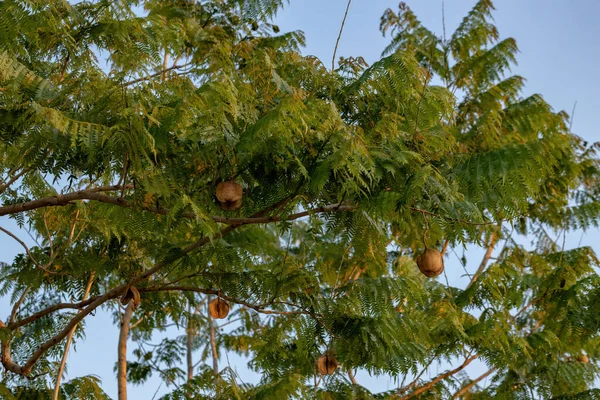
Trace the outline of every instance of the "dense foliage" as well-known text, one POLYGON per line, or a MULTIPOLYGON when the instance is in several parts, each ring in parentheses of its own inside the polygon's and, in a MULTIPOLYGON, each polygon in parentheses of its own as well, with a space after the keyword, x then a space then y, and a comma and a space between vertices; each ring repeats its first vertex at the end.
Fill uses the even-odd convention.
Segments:
MULTIPOLYGON (((79 377, 53 387, 64 370, 60 360, 73 341, 84 340, 85 318, 97 309, 116 310, 114 336, 121 335, 117 371, 123 400, 125 386, 162 378, 173 391, 164 399, 207 398, 272 399, 297 398, 347 399, 392 398, 592 398, 599 371, 600 289, 597 258, 591 248, 565 249, 554 237, 597 225, 600 212, 597 149, 570 132, 568 114, 555 111, 538 95, 522 98, 523 78, 509 74, 518 50, 514 39, 501 39, 491 20, 492 0, 480 0, 450 37, 438 37, 422 25, 406 5, 383 13, 381 31, 392 38, 381 59, 368 67, 361 57, 341 59, 333 72, 317 59, 301 55, 302 32, 282 33, 271 21, 283 0, 99 0, 70 3, 65 0, 1 0, 0 5, 0 216, 8 216, 35 234, 39 244, 0 266, 0 295, 10 296, 13 309, 4 311, 0 323, 3 398, 107 398, 95 376, 79 377), (414 258, 429 248, 445 254, 464 247, 482 246, 485 255, 466 288, 449 287, 444 279, 421 275, 414 258), (258 385, 244 384, 217 358, 226 351, 242 353, 262 379, 258 385), (370 393, 353 377, 357 369, 397 379, 398 388, 386 393, 370 393), (224 210, 215 195, 219 182, 235 181, 243 187, 241 208, 224 210), (153 343, 153 334, 174 323, 186 330, 184 335, 153 343), (226 314, 206 308, 217 296, 231 306, 227 319, 219 325, 213 317, 226 314), (463 369, 477 358, 486 368, 482 376, 468 376, 463 369), (127 336, 133 341, 136 359, 124 360, 127 336), (441 363, 449 369, 441 374, 423 374, 441 363), (524 246, 523 235, 533 239, 533 246, 524 246), (324 353, 334 361, 318 363, 324 353)), ((24 246, 15 233, 1 227, 5 239, 24 246)))

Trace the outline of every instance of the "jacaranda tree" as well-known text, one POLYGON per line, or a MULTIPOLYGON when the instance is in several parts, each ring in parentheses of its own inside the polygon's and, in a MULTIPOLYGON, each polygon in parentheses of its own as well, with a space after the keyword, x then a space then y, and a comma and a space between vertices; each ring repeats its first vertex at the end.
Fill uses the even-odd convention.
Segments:
MULTIPOLYGON (((302 56, 302 32, 282 33, 271 21, 284 0, 86 0, 1 0, 0 5, 0 213, 31 232, 38 244, 26 248, 19 232, 0 227, 4 239, 24 248, 19 256, 0 265, 0 293, 13 304, 0 321, 2 376, 0 396, 9 399, 108 399, 97 378, 69 371, 69 380, 61 380, 71 344, 85 340, 85 319, 101 308, 115 313, 115 327, 105 332, 120 337, 114 360, 120 399, 127 398, 127 385, 162 379, 172 391, 164 399, 292 399, 594 398, 600 352, 600 283, 597 257, 589 247, 566 249, 557 237, 598 224, 600 214, 598 149, 571 132, 568 114, 556 111, 538 95, 522 98, 523 78, 509 73, 518 53, 515 39, 502 39, 491 20, 492 0, 480 0, 450 37, 439 36, 425 28, 405 4, 383 13, 381 31, 392 38, 381 59, 370 66, 361 58, 342 58, 333 72, 318 58, 302 56), (441 272, 450 250, 484 248, 484 259, 473 261, 467 250, 462 263, 477 266, 465 288, 450 287, 441 272), (262 379, 255 385, 245 384, 218 358, 226 352, 241 353, 262 379), (357 370, 395 379, 399 387, 386 393, 369 393, 354 376, 357 370), (155 342, 156 334, 175 324, 183 335, 155 342), (463 370, 477 358, 485 368, 480 376, 470 376, 463 370)), ((460 264, 445 273, 463 274, 460 264)))

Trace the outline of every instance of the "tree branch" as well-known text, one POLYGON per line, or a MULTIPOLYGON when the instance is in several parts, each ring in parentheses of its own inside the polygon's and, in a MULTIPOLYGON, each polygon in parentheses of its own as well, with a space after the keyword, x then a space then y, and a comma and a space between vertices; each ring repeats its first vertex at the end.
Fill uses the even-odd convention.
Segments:
POLYGON ((27 172, 27 169, 23 169, 22 171, 18 173, 14 176, 11 179, 1 186, 0 187, 0 193, 2 193, 16 181, 27 172))
MULTIPOLYGON (((55 305, 42 310, 35 314, 10 325, 9 329, 13 330, 17 327, 36 320, 56 310, 68 308, 83 308, 79 313, 74 316, 64 329, 41 345, 22 366, 13 362, 10 355, 10 339, 1 342, 2 363, 5 368, 10 371, 17 374, 26 376, 30 374, 33 367, 42 356, 51 348, 64 339, 75 326, 89 314, 108 300, 118 297, 131 286, 135 285, 158 272, 175 261, 188 254, 196 250, 215 239, 221 238, 243 224, 238 225, 231 225, 226 227, 212 237, 204 237, 182 249, 178 254, 173 257, 167 257, 164 261, 157 263, 151 268, 133 278, 127 282, 110 290, 102 295, 93 298, 76 304, 68 303, 64 303, 55 305)), ((108 188, 95 188, 94 191, 103 190, 118 190, 120 187, 112 187, 108 188)), ((0 328, 8 327, 0 320, 0 328)))
POLYGON ((15 319, 19 309, 23 302, 31 287, 27 287, 23 292, 19 299, 17 301, 14 305, 9 319, 9 323, 13 323, 15 319))
POLYGON ((158 76, 162 76, 167 72, 175 69, 179 69, 184 68, 190 65, 192 63, 187 63, 189 64, 179 65, 174 65, 171 67, 165 68, 162 70, 148 76, 139 78, 128 82, 123 83, 124 87, 139 83, 156 77, 158 76))
POLYGON ((459 372, 468 366, 471 362, 479 357, 478 355, 474 355, 469 357, 458 367, 454 369, 439 375, 428 383, 424 385, 419 387, 412 392, 405 396, 400 398, 398 394, 393 398, 398 398, 401 400, 407 400, 425 392, 429 390, 436 384, 442 380, 447 378, 459 372))
MULTIPOLYGON (((101 193, 121 190, 122 186, 117 185, 113 186, 100 187, 83 190, 66 194, 47 197, 27 202, 0 207, 0 216, 18 213, 46 207, 59 206, 66 206, 77 200, 91 200, 128 208, 133 208, 134 204, 119 197, 111 196, 101 193)), ((308 216, 312 214, 351 211, 357 210, 359 206, 339 203, 323 206, 289 215, 285 217, 277 216, 264 216, 269 212, 279 209, 290 201, 290 198, 286 198, 251 217, 233 218, 217 216, 209 217, 215 222, 232 225, 258 224, 293 220, 308 216)), ((447 217, 422 209, 411 207, 412 211, 437 217, 445 220, 454 221, 464 224, 478 226, 484 226, 492 224, 491 222, 478 223, 455 218, 447 217)), ((166 216, 170 210, 165 208, 140 207, 142 210, 166 216)), ((183 218, 196 218, 195 214, 191 212, 182 212, 183 218)))
MULTIPOLYGON (((60 384, 66 363, 72 339, 76 330, 77 326, 76 324, 69 333, 66 341, 61 362, 57 371, 57 375, 54 388, 52 400, 59 400, 60 384)), ((95 276, 95 272, 92 272, 89 280, 86 286, 85 291, 83 297, 83 301, 85 301, 89 295, 95 276)))
POLYGON ((213 363, 213 370, 215 382, 215 388, 218 394, 219 388, 219 377, 218 354, 218 350, 216 342, 216 332, 213 320, 211 316, 209 311, 207 309, 207 316, 209 325, 210 341, 211 350, 213 363))
POLYGON ((121 190, 121 186, 108 186, 106 187, 99 187, 82 190, 62 195, 50 196, 35 200, 0 207, 0 216, 14 214, 50 206, 64 206, 69 204, 73 201, 78 200, 94 199, 94 194, 102 192, 121 190))
POLYGON ((332 71, 336 70, 335 69, 335 60, 339 43, 343 32, 344 27, 348 14, 349 10, 352 0, 349 0, 347 4, 347 5, 338 36, 336 42, 334 50, 332 57, 332 71))
MULTIPOLYGON (((263 314, 290 315, 309 314, 309 312, 301 311, 277 311, 264 309, 265 305, 260 304, 260 305, 253 304, 243 300, 227 296, 219 290, 198 288, 190 286, 165 286, 161 287, 154 287, 138 288, 140 293, 147 292, 176 291, 180 291, 185 292, 185 291, 205 294, 210 295, 216 295, 232 303, 239 304, 263 314)), ((282 302, 280 303, 273 302, 272 304, 284 304, 289 305, 291 304, 282 302)), ((302 308, 300 306, 292 305, 298 308, 302 308)))
POLYGON ((396 394, 396 396, 398 396, 407 391, 416 385, 421 377, 427 370, 433 362, 438 356, 438 354, 434 354, 434 355, 415 378, 414 380, 405 387, 401 388, 396 394))
POLYGON ((451 399, 455 399, 463 395, 469 391, 472 387, 490 375, 494 372, 495 372, 496 368, 495 367, 490 369, 485 373, 479 377, 472 381, 457 392, 451 399))
POLYGON ((48 273, 52 273, 54 272, 48 270, 47 268, 43 266, 34 258, 26 244, 15 235, 9 231, 4 228, 0 227, 0 230, 12 238, 20 244, 24 249, 26 253, 30 259, 34 264, 36 267, 48 273))
POLYGON ((360 386, 355 377, 353 372, 351 368, 348 368, 347 373, 350 380, 355 386, 360 386))
MULTIPOLYGON (((117 197, 109 196, 99 192, 115 191, 120 190, 121 186, 111 186, 84 190, 62 195, 51 196, 27 202, 0 207, 0 216, 18 213, 46 207, 68 205, 77 200, 92 200, 100 202, 128 208, 134 207, 132 203, 117 197)), ((233 218, 217 216, 212 216, 211 219, 216 222, 231 225, 235 225, 256 224, 298 219, 316 213, 324 213, 342 211, 350 211, 355 210, 357 206, 333 204, 301 212, 284 217, 276 216, 263 216, 270 210, 266 209, 259 213, 251 217, 241 218, 233 218)), ((142 207, 143 210, 158 214, 165 215, 169 214, 169 209, 142 207)), ((189 212, 184 212, 183 216, 187 218, 196 218, 196 214, 189 212)), ((290 199, 283 199, 287 202, 290 199)))
POLYGON ((127 355, 127 342, 129 334, 131 320, 135 306, 133 299, 130 299, 125 310, 119 336, 118 347, 118 400, 127 400, 127 363, 126 359, 127 355))
POLYGON ((486 252, 476 272, 471 279, 467 287, 467 289, 473 285, 484 271, 492 255, 494 249, 499 240, 500 236, 499 232, 502 227, 502 220, 498 224, 498 228, 492 232, 489 240, 486 252))

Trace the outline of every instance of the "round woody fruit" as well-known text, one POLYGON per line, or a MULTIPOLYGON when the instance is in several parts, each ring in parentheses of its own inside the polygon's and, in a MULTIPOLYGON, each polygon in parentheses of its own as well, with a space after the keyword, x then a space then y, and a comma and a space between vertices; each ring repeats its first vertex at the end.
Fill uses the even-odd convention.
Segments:
POLYGON ((242 186, 238 183, 232 180, 224 182, 218 184, 216 191, 216 196, 222 208, 226 210, 235 210, 240 208, 242 204, 243 190, 242 186))
POLYGON ((208 307, 210 316, 216 319, 222 319, 226 318, 229 312, 229 306, 227 302, 220 298, 216 298, 209 303, 208 307))
POLYGON ((416 262, 419 269, 425 276, 430 277, 435 277, 439 275, 443 272, 444 268, 444 264, 443 259, 441 254, 438 250, 432 249, 426 249, 423 253, 416 258, 416 262))
POLYGON ((330 375, 334 373, 337 368, 338 364, 336 359, 332 355, 328 354, 323 354, 317 361, 317 369, 321 375, 330 375))
POLYGON ((589 358, 586 354, 582 354, 578 356, 577 355, 576 359, 578 362, 585 363, 589 363, 589 358))

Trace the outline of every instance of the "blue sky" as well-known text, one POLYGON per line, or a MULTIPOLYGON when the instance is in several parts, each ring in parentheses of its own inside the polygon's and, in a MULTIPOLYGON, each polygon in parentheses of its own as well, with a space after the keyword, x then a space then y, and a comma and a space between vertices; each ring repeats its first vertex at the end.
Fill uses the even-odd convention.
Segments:
MULTIPOLYGON (((600 46, 596 43, 600 35, 600 25, 596 22, 600 11, 600 0, 496 0, 495 20, 502 37, 515 37, 520 48, 519 63, 512 71, 527 78, 525 94, 541 93, 556 110, 566 110, 569 114, 577 101, 573 131, 589 141, 599 141, 600 137, 596 119, 600 113, 600 76, 596 69, 600 62, 600 46)), ((301 30, 306 33, 307 45, 303 53, 318 56, 329 66, 347 0, 292 0, 290 5, 275 19, 282 31, 301 30)), ((96 374, 102 379, 104 388, 110 396, 116 398, 116 381, 113 369, 116 358, 118 330, 107 312, 98 312, 95 316, 87 318, 86 341, 78 343, 75 352, 71 352, 67 369, 69 377, 96 374)), ((362 56, 370 63, 378 59, 387 42, 379 33, 379 18, 386 8, 397 8, 398 0, 353 0, 338 51, 338 56, 362 56)), ((407 0, 408 4, 426 26, 438 34, 442 35, 442 0, 407 0)), ((445 0, 446 31, 450 34, 475 2, 474 0, 445 0)), ((239 371, 240 377, 247 382, 255 382, 258 377, 246 369, 245 360, 231 355, 221 358, 221 367, 229 365, 239 371)), ((377 379, 362 373, 356 376, 360 383, 375 391, 389 390, 396 385, 386 379, 377 379)), ((0 236, 0 261, 9 262, 21 250, 16 243, 6 236, 0 236)), ((143 387, 130 387, 130 399, 151 399, 161 382, 154 379, 143 387)), ((567 239, 567 247, 573 247, 581 241, 581 245, 592 245, 599 251, 593 240, 599 232, 595 231, 584 234, 577 233, 567 239)), ((450 284, 461 285, 461 274, 456 257, 451 254, 446 263, 450 284)), ((10 312, 5 298, 0 304, 0 316, 4 317, 10 312)), ((16 232, 13 222, 1 217, 0 225, 16 232)), ((478 263, 481 251, 469 248, 468 256, 478 263)), ((21 240, 32 243, 26 233, 20 231, 21 240)), ((482 368, 474 363, 473 370, 482 368)), ((163 385, 158 393, 165 393, 163 385)), ((441 365, 439 371, 444 370, 447 366, 441 365)))

